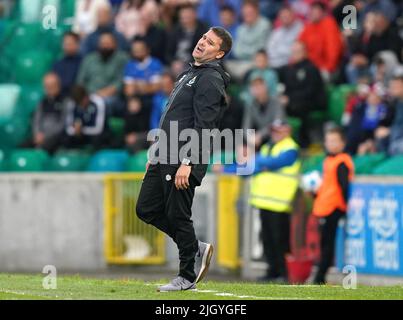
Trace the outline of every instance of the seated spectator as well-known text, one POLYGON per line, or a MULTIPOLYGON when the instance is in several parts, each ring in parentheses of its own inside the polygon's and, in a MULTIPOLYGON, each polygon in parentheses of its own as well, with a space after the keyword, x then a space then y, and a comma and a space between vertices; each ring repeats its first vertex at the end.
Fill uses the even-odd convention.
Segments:
POLYGON ((356 92, 350 95, 347 99, 346 105, 342 116, 341 123, 344 129, 350 125, 351 119, 353 113, 357 106, 363 104, 366 100, 370 91, 369 80, 368 78, 362 78, 360 79, 356 89, 356 92))
POLYGON ((31 148, 33 147, 42 149, 52 154, 56 151, 60 144, 64 129, 66 113, 66 103, 65 96, 62 94, 60 80, 57 74, 53 73, 49 73, 44 76, 43 83, 45 95, 39 104, 34 114, 33 122, 32 126, 33 130, 32 134, 33 134, 32 140, 26 142, 20 147, 31 148))
POLYGON ((247 80, 253 79, 258 77, 263 78, 265 82, 270 96, 277 96, 277 92, 278 78, 276 71, 270 68, 269 63, 268 57, 266 51, 262 49, 258 51, 255 55, 254 60, 254 67, 248 72, 247 76, 247 80))
POLYGON ((98 51, 95 52, 85 57, 80 67, 77 79, 77 84, 84 86, 90 94, 96 94, 106 101, 108 109, 108 113, 119 113, 123 107, 118 104, 117 96, 121 89, 123 72, 124 68, 128 61, 128 57, 127 54, 117 49, 116 39, 112 33, 105 33, 100 36, 98 51))
POLYGON ((243 78, 247 70, 251 68, 254 55, 260 50, 264 49, 270 30, 270 22, 264 17, 260 15, 259 9, 259 5, 257 1, 248 0, 243 3, 242 8, 242 15, 243 23, 238 27, 236 39, 235 38, 233 49, 233 57, 237 60, 231 61, 232 60, 226 62, 226 66, 233 77, 237 80, 239 80, 243 78))
POLYGON ((150 129, 154 129, 159 128, 160 119, 164 111, 168 101, 170 95, 173 90, 175 81, 174 76, 170 73, 167 72, 161 75, 161 90, 154 95, 152 102, 152 107, 150 121, 150 129))
POLYGON ((235 21, 240 21, 240 14, 241 10, 242 0, 225 0, 221 1, 211 0, 200 0, 197 10, 198 18, 205 23, 208 27, 216 26, 220 26, 225 27, 221 23, 220 15, 224 6, 227 8, 231 8, 232 12, 234 13, 235 21))
POLYGON ((309 19, 310 21, 306 24, 299 37, 299 41, 303 42, 306 46, 309 58, 316 67, 321 71, 322 75, 325 79, 329 79, 331 74, 337 71, 343 52, 343 48, 342 35, 334 18, 327 14, 325 5, 321 2, 317 1, 312 4, 310 10, 309 19))
POLYGON ((158 22, 159 18, 159 9, 157 3, 153 0, 125 0, 122 4, 118 13, 115 18, 116 30, 123 34, 125 36, 126 40, 130 42, 134 37, 139 35, 144 36, 146 32, 146 28, 149 23, 154 23, 158 22))
POLYGON ((185 5, 179 9, 179 24, 168 34, 167 53, 166 61, 170 64, 175 62, 181 65, 181 69, 183 70, 186 64, 192 61, 192 52, 197 43, 202 36, 209 29, 203 23, 198 20, 195 8, 191 5, 185 5))
MULTIPOLYGON (((220 123, 219 130, 222 131, 227 129, 231 130, 234 138, 235 136, 235 129, 243 129, 244 106, 238 98, 227 95, 228 108, 225 110, 220 123)), ((225 141, 223 138, 221 145, 221 150, 225 150, 228 146, 225 145, 225 141)), ((230 149, 225 151, 231 151, 230 149)), ((232 142, 235 144, 235 141, 232 142)))
POLYGON ((346 151, 351 154, 357 153, 362 154, 371 153, 375 152, 374 134, 377 128, 381 126, 389 126, 392 118, 391 108, 388 107, 383 100, 383 89, 379 86, 373 85, 365 102, 356 107, 352 115, 351 121, 347 129, 347 140, 346 151))
POLYGON ((147 140, 147 136, 149 129, 149 122, 150 108, 143 105, 143 101, 138 97, 133 97, 129 98, 127 112, 125 116, 125 142, 126 146, 131 153, 135 153, 141 150, 147 149, 150 146, 147 140))
POLYGON ((76 0, 74 21, 72 31, 80 35, 80 38, 83 39, 91 33, 94 32, 97 27, 97 13, 99 8, 104 7, 109 7, 109 3, 108 0, 76 0))
POLYGON ((274 68, 278 68, 288 64, 290 58, 292 45, 295 41, 299 35, 304 25, 298 20, 297 20, 293 11, 290 7, 283 7, 279 13, 279 19, 281 23, 279 27, 274 29, 269 36, 267 43, 266 50, 269 56, 271 66, 274 68))
POLYGON ((308 59, 306 49, 304 44, 300 42, 296 42, 292 47, 290 63, 279 70, 280 82, 284 84, 284 93, 280 98, 284 105, 288 116, 300 118, 301 122, 301 126, 300 130, 299 143, 302 148, 306 148, 310 144, 308 116, 310 112, 316 110, 324 110, 326 107, 326 95, 325 86, 319 71, 317 67, 308 59))
POLYGON ((396 19, 398 11, 396 5, 390 0, 367 0, 365 3, 362 13, 365 18, 366 13, 373 12, 379 12, 386 17, 389 21, 393 21, 396 19))
POLYGON ((243 118, 243 127, 245 134, 247 129, 256 129, 254 141, 248 141, 248 143, 254 144, 256 148, 259 148, 261 144, 268 140, 269 136, 268 126, 276 119, 280 119, 284 118, 284 113, 283 108, 277 98, 271 97, 267 89, 267 86, 263 78, 259 78, 252 79, 250 83, 250 88, 252 99, 251 103, 245 106, 243 118))
POLYGON ((403 66, 397 69, 394 76, 390 82, 389 87, 389 91, 390 95, 393 100, 394 112, 394 117, 390 127, 386 126, 382 126, 378 127, 375 133, 377 144, 377 152, 386 152, 390 155, 403 155, 403 66))
POLYGON ((132 55, 133 59, 126 66, 124 72, 124 92, 126 97, 130 97, 134 95, 153 95, 160 89, 161 79, 161 75, 163 71, 163 66, 159 60, 150 56, 148 47, 145 41, 141 39, 136 39, 132 44, 132 55))
POLYGON ((79 148, 85 146, 91 146, 96 150, 97 150, 108 145, 109 141, 109 134, 106 125, 106 107, 102 98, 94 94, 89 95, 83 86, 74 86, 71 95, 72 100, 69 106, 66 121, 66 132, 63 143, 64 147, 69 148, 79 148))
POLYGON ((399 65, 398 61, 395 54, 391 51, 382 51, 377 53, 375 57, 373 62, 370 67, 372 76, 374 82, 379 82, 385 87, 387 87, 396 69, 399 65))
POLYGON ((61 81, 62 91, 64 95, 68 95, 70 91, 76 80, 78 72, 82 59, 82 58, 79 52, 80 43, 79 36, 72 32, 66 32, 63 38, 63 51, 64 55, 62 59, 58 60, 53 66, 53 70, 59 77, 61 81))
POLYGON ((393 51, 400 62, 402 58, 403 39, 399 35, 398 29, 394 27, 384 14, 377 12, 371 12, 366 15, 364 22, 364 30, 350 41, 351 52, 356 55, 361 54, 365 56, 371 62, 378 52, 388 50, 393 51))
POLYGON ((119 32, 115 29, 112 12, 110 6, 103 6, 98 9, 97 14, 97 26, 95 31, 88 35, 86 39, 82 43, 81 52, 84 56, 97 50, 99 42, 100 37, 105 33, 112 33, 117 43, 119 49, 123 51, 129 51, 129 45, 124 36, 119 32))
MULTIPOLYGON (((225 5, 221 7, 220 12, 220 21, 218 25, 226 29, 231 35, 233 39, 233 41, 235 41, 239 24, 237 18, 236 13, 232 6, 228 5, 225 5)), ((228 55, 227 53, 226 59, 233 59, 233 54, 231 50, 228 55)))

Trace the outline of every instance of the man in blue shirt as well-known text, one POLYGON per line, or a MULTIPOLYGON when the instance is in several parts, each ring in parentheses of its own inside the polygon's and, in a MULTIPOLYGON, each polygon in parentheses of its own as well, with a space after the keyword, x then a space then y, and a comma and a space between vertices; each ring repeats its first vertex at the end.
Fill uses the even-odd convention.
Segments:
POLYGON ((161 77, 163 70, 163 64, 157 59, 150 56, 149 49, 146 43, 143 39, 139 38, 133 41, 132 46, 132 52, 133 60, 127 63, 124 72, 124 90, 125 96, 129 98, 134 95, 153 95, 160 89, 161 77))

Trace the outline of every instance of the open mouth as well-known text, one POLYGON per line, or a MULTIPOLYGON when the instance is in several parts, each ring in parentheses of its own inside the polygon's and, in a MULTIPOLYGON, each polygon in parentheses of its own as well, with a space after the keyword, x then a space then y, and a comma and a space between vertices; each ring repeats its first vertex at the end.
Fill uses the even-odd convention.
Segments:
POLYGON ((197 52, 202 53, 203 53, 203 50, 198 46, 197 45, 196 50, 197 52))

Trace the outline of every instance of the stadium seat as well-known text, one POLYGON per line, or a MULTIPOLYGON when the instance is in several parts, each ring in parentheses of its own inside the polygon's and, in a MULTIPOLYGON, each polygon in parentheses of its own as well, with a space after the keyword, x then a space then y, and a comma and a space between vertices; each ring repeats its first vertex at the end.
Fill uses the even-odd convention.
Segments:
POLYGON ((123 137, 124 133, 124 119, 115 117, 112 117, 108 119, 108 124, 109 128, 114 136, 119 137, 123 137))
POLYGON ((358 155, 353 158, 355 170, 355 174, 371 174, 371 173, 377 165, 381 163, 386 157, 386 155, 382 153, 377 153, 379 154, 358 155))
POLYGON ((20 21, 24 23, 30 23, 39 21, 41 16, 42 6, 42 0, 20 0, 19 2, 19 6, 18 8, 20 21))
POLYGON ((52 60, 52 56, 49 52, 45 51, 29 51, 23 53, 17 58, 15 68, 15 76, 18 83, 24 83, 22 84, 31 83, 40 83, 44 74, 49 70, 52 60))
POLYGON ((0 149, 0 172, 5 171, 6 171, 6 155, 5 151, 0 149))
POLYGON ((340 124, 342 115, 343 114, 348 97, 355 89, 355 86, 346 84, 331 88, 330 91, 328 105, 328 113, 329 119, 333 121, 338 124, 340 124))
POLYGON ((21 93, 20 99, 18 103, 18 113, 24 116, 31 116, 31 115, 36 109, 43 95, 43 90, 41 82, 40 84, 32 85, 22 85, 21 88, 22 95, 21 93))
POLYGON ((26 149, 19 149, 21 150, 16 150, 12 152, 10 157, 9 166, 10 171, 21 172, 34 172, 39 171, 37 172, 45 171, 49 158, 48 154, 44 150, 26 149))
POLYGON ((21 90, 20 86, 16 84, 0 84, 0 125, 4 124, 11 120, 12 117, 15 112, 20 94, 21 90))
POLYGON ((127 159, 128 161, 129 156, 127 152, 122 150, 103 150, 96 153, 90 160, 89 166, 88 166, 87 170, 93 172, 121 172, 125 171, 126 167, 127 159))
POLYGON ((29 24, 21 24, 16 27, 11 37, 5 44, 4 50, 7 57, 15 58, 19 54, 24 52, 28 50, 37 50, 39 45, 42 43, 42 28, 41 24, 37 23, 33 23, 29 24))
POLYGON ((86 153, 79 151, 60 151, 54 155, 50 161, 49 167, 49 171, 64 172, 76 172, 85 171, 88 165, 90 159, 90 155, 86 153))
POLYGON ((127 166, 127 171, 132 172, 144 172, 145 170, 148 159, 147 150, 143 151, 141 151, 132 156, 128 159, 127 166))
POLYGON ((11 120, 4 124, 0 125, 0 148, 12 149, 22 143, 27 137, 30 130, 30 126, 29 119, 26 119, 18 117, 13 117, 11 120))
POLYGON ((377 166, 375 168, 372 172, 372 174, 377 175, 390 175, 403 176, 403 155, 399 155, 388 159, 384 161, 377 166))

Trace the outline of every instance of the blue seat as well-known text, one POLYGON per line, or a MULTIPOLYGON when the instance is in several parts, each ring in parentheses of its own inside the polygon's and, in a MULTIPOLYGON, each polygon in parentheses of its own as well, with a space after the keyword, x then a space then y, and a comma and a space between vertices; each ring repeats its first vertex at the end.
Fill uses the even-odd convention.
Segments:
POLYGON ((96 153, 91 159, 88 167, 88 171, 93 172, 121 172, 125 171, 127 162, 129 158, 127 151, 121 150, 103 150, 96 153))

